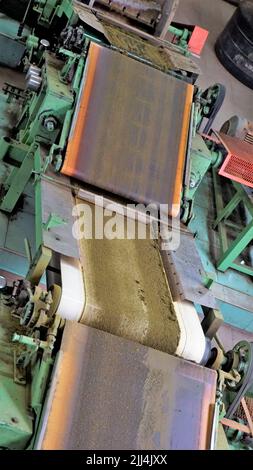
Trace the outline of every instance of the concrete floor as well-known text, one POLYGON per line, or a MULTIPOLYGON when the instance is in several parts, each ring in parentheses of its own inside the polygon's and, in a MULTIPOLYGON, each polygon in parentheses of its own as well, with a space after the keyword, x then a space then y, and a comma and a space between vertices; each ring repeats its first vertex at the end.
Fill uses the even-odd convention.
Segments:
MULTIPOLYGON (((253 92, 232 76, 221 64, 218 60, 214 51, 214 45, 217 37, 222 31, 236 8, 222 0, 181 0, 174 20, 188 24, 197 24, 209 31, 209 36, 201 57, 195 61, 201 66, 202 73, 197 82, 200 87, 204 89, 218 81, 226 86, 226 97, 222 108, 214 123, 214 128, 219 129, 224 122, 233 115, 237 114, 253 121, 253 92)), ((226 324, 220 328, 218 335, 226 349, 232 348, 237 342, 246 339, 253 342, 253 335, 237 328, 226 324)))
POLYGON ((214 51, 214 46, 216 39, 222 31, 235 10, 235 7, 222 0, 181 0, 175 17, 175 21, 191 24, 197 24, 209 31, 209 36, 200 60, 196 59, 202 70, 202 74, 199 78, 198 83, 200 87, 204 89, 213 84, 219 82, 225 85, 227 91, 225 101, 221 111, 217 117, 214 124, 214 128, 219 129, 227 119, 236 114, 253 121, 253 91, 242 84, 227 71, 218 60, 214 51))

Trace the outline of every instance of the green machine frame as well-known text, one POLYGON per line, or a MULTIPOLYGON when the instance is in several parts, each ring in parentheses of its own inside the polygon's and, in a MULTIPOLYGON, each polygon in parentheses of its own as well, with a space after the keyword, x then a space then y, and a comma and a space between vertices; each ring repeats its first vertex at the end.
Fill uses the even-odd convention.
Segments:
POLYGON ((235 190, 235 192, 231 200, 226 204, 224 204, 222 194, 222 183, 221 178, 213 168, 213 179, 215 194, 215 199, 217 215, 213 225, 214 229, 218 228, 220 241, 220 257, 217 263, 217 268, 223 272, 230 268, 236 269, 242 273, 253 276, 253 268, 243 263, 236 261, 253 239, 253 206, 249 196, 242 185, 234 181, 229 182, 235 190), (229 219, 233 212, 238 208, 242 202, 251 219, 245 226, 237 224, 229 219), (229 241, 228 232, 228 228, 232 228, 237 233, 233 242, 229 241))
POLYGON ((71 86, 61 78, 61 71, 66 68, 66 62, 54 60, 46 54, 46 60, 43 69, 43 84, 39 93, 33 92, 27 98, 23 112, 17 125, 19 131, 16 140, 5 137, 1 139, 0 152, 0 161, 6 162, 11 169, 4 185, 4 195, 1 200, 0 210, 11 213, 15 207, 34 171, 38 174, 45 172, 48 165, 54 160, 56 170, 61 164, 61 153, 65 147, 71 124, 71 119, 74 108, 74 104, 79 90, 81 78, 85 63, 85 54, 81 56, 67 56, 72 65, 77 62, 75 77, 71 86))
POLYGON ((34 3, 33 10, 37 12, 39 16, 38 17, 38 23, 44 26, 50 27, 55 18, 55 17, 62 18, 64 15, 70 23, 76 20, 77 17, 73 9, 72 0, 35 0, 34 3))

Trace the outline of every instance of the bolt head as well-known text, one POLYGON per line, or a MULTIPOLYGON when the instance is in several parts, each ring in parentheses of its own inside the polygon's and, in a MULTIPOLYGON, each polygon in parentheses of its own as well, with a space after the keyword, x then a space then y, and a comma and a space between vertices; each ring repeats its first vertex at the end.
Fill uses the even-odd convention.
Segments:
POLYGON ((50 122, 47 122, 46 127, 49 132, 55 131, 54 130, 54 123, 52 121, 48 121, 50 122))
POLYGON ((192 190, 196 185, 196 183, 194 179, 190 179, 190 181, 189 185, 192 190))
POLYGON ((48 40, 44 39, 43 38, 40 42, 41 46, 42 46, 46 49, 48 49, 50 46, 50 42, 48 40))
POLYGON ((43 125, 45 129, 49 132, 53 132, 56 128, 57 126, 57 122, 54 117, 48 117, 44 119, 43 125))

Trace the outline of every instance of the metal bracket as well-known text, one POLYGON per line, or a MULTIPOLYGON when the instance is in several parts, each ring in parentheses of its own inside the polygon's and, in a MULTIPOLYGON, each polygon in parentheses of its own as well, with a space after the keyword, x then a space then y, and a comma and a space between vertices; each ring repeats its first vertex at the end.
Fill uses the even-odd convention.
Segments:
POLYGON ((43 223, 43 229, 47 231, 48 231, 53 228, 63 225, 67 224, 67 221, 66 221, 56 214, 52 213, 50 213, 46 223, 43 223))
POLYGON ((202 277, 203 283, 206 288, 210 289, 214 282, 216 282, 217 278, 216 273, 214 272, 204 272, 203 270, 202 277))
POLYGON ((212 340, 216 334, 221 325, 225 322, 222 315, 220 311, 216 309, 207 309, 203 308, 205 317, 202 321, 201 325, 204 332, 205 336, 212 340))
POLYGON ((48 248, 41 246, 39 250, 35 256, 29 269, 26 279, 30 281, 31 283, 35 284, 39 284, 40 280, 48 266, 51 260, 52 256, 52 251, 48 248))

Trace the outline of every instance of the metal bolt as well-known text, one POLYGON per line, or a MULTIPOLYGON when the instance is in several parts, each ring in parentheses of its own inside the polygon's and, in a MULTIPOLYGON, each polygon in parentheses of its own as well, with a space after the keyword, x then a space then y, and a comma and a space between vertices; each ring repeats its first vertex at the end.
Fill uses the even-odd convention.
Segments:
POLYGON ((45 119, 43 125, 45 129, 49 132, 53 132, 56 128, 57 127, 57 123, 56 119, 52 117, 49 117, 45 119))
POLYGON ((53 163, 54 167, 56 172, 60 171, 60 170, 62 163, 62 155, 58 154, 54 156, 53 163))
POLYGON ((46 126, 47 130, 51 132, 54 131, 54 123, 51 121, 49 121, 46 126))
POLYGON ((196 181, 192 178, 191 177, 189 185, 191 189, 195 188, 196 184, 196 181))
POLYGON ((50 46, 50 42, 48 40, 44 39, 43 38, 40 42, 40 44, 44 49, 48 49, 50 46))

